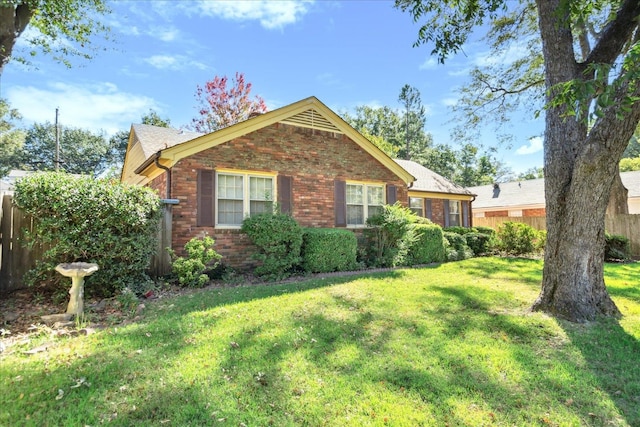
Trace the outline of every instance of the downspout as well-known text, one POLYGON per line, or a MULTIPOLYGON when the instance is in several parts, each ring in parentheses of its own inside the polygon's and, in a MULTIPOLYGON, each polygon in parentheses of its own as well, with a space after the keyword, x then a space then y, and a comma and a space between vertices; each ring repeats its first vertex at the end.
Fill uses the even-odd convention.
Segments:
POLYGON ((161 155, 161 151, 158 151, 155 155, 155 165, 166 172, 167 179, 166 180, 166 199, 171 199, 171 169, 159 163, 159 159, 161 155))

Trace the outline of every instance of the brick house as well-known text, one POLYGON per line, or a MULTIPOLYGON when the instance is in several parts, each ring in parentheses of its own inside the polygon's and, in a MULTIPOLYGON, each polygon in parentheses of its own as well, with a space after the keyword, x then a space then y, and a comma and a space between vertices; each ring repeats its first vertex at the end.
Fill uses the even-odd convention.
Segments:
POLYGON ((216 240, 216 251, 222 255, 226 264, 236 267, 248 266, 252 244, 238 231, 245 216, 269 210, 275 201, 281 210, 291 214, 302 227, 341 227, 357 230, 364 227, 367 218, 379 210, 383 204, 399 202, 406 206, 409 202, 409 188, 415 181, 415 177, 398 163, 390 158, 317 99, 311 97, 208 134, 201 134, 145 125, 132 125, 121 177, 122 182, 149 186, 157 190, 162 197, 172 202, 172 229, 171 246, 178 252, 191 238, 208 234, 216 240))
MULTIPOLYGON (((539 179, 518 181, 473 187, 467 189, 477 195, 473 205, 473 217, 546 217, 545 198, 544 179, 539 179)), ((630 214, 640 214, 640 170, 630 172, 622 172, 620 176, 623 184, 628 190, 628 206, 630 214)))

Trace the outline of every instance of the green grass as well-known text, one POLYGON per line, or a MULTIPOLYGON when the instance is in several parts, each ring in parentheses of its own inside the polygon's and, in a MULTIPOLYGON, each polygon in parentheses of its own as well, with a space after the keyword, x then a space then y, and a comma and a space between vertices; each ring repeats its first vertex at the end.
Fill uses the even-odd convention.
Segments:
POLYGON ((527 310, 539 291, 542 263, 534 260, 481 258, 431 267, 339 278, 321 279, 283 285, 214 289, 150 304, 142 318, 130 325, 110 328, 93 335, 57 340, 49 351, 29 356, 16 351, 0 357, 0 425, 161 425, 334 426, 338 425, 447 426, 640 426, 640 264, 607 265, 606 274, 608 289, 625 316, 619 321, 603 320, 587 325, 570 324, 527 310))

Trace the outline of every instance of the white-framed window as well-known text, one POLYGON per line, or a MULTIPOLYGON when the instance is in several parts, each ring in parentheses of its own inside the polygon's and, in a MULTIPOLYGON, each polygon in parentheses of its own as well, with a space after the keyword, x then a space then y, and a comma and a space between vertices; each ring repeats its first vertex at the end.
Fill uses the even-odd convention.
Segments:
POLYGON ((216 224, 224 226, 240 226, 245 217, 270 211, 273 205, 274 189, 274 177, 258 175, 248 173, 218 172, 216 182, 216 224))
POLYGON ((449 208, 448 216, 449 218, 449 226, 462 226, 461 213, 461 205, 460 201, 456 200, 449 200, 448 204, 449 208))
POLYGON ((409 200, 409 207, 412 212, 421 217, 425 217, 424 212, 424 199, 422 198, 410 197, 409 200))
POLYGON ((347 207, 346 212, 347 226, 364 226, 367 219, 376 214, 381 212, 385 202, 384 197, 384 185, 378 185, 366 184, 346 183, 346 203, 347 207))

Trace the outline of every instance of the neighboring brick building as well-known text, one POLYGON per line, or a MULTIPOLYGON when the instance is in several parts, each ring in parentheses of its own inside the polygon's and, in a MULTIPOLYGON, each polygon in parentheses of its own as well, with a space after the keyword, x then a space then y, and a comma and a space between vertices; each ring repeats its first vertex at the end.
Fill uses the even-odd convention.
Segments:
MULTIPOLYGON (((171 246, 178 252, 193 237, 208 234, 216 240, 216 249, 223 257, 226 264, 239 267, 250 265, 251 243, 239 231, 244 216, 268 210, 275 201, 281 210, 291 214, 303 227, 344 227, 355 230, 365 227, 366 219, 387 203, 409 204, 409 185, 415 180, 414 176, 385 154, 314 97, 311 97, 206 135, 144 125, 133 125, 121 178, 123 182, 150 186, 158 190, 162 198, 173 200, 171 246)), ((434 202, 433 209, 444 215, 444 205, 437 209, 434 202)))

